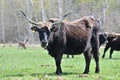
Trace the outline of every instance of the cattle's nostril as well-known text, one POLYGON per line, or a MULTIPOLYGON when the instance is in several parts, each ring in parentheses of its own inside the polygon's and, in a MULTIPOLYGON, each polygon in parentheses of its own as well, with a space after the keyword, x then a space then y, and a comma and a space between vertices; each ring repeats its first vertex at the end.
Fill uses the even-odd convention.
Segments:
POLYGON ((43 44, 47 44, 47 42, 42 42, 43 44))
POLYGON ((44 48, 46 48, 47 44, 47 42, 45 41, 43 42, 41 42, 41 46, 44 48))

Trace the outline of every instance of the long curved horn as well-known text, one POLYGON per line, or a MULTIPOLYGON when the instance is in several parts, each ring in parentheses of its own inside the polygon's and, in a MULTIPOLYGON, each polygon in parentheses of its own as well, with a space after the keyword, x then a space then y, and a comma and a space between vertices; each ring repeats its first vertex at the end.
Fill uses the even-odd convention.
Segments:
POLYGON ((65 14, 63 17, 64 18, 72 12, 68 12, 70 13, 65 14))
POLYGON ((30 23, 35 25, 39 25, 37 22, 33 21, 21 10, 20 11, 26 18, 30 23))
POLYGON ((63 16, 58 22, 58 23, 63 21, 65 17, 69 15, 71 12, 68 13, 64 15, 63 16))
POLYGON ((67 16, 72 12, 70 12, 64 15, 63 16, 60 20, 61 21, 67 16))

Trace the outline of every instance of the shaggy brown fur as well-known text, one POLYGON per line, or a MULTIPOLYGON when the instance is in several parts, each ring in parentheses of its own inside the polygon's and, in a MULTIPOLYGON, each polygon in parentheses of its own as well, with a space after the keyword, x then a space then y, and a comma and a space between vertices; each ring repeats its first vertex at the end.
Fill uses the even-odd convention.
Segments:
POLYGON ((63 53, 64 54, 72 54, 72 55, 84 53, 85 61, 86 61, 86 65, 84 73, 88 73, 89 72, 89 68, 91 56, 91 50, 92 48, 94 59, 95 57, 96 64, 96 68, 95 72, 98 73, 99 71, 99 56, 98 58, 99 54, 99 37, 98 33, 99 29, 99 21, 95 20, 94 18, 89 16, 90 17, 84 17, 80 19, 73 22, 68 22, 62 21, 64 22, 56 23, 56 22, 52 25, 47 49, 48 49, 50 55, 55 58, 56 66, 57 67, 56 72, 57 75, 61 75, 62 73, 61 66, 60 66, 63 53))
MULTIPOLYGON (((91 58, 91 50, 92 50, 94 58, 95 58, 96 65, 95 72, 98 73, 99 73, 100 69, 99 71, 99 36, 98 34, 100 26, 99 21, 94 18, 95 17, 87 16, 88 17, 84 17, 72 22, 70 22, 64 21, 60 22, 61 20, 55 18, 51 18, 48 22, 39 22, 37 23, 33 21, 28 19, 28 17, 26 17, 29 21, 31 23, 37 25, 33 27, 30 29, 37 28, 38 30, 38 26, 39 26, 39 30, 36 31, 39 33, 40 37, 40 42, 45 46, 41 46, 45 48, 46 48, 46 45, 49 53, 52 57, 54 57, 56 65, 56 73, 57 75, 61 75, 62 74, 61 63, 62 58, 63 54, 69 54, 74 55, 83 53, 84 55, 86 64, 85 69, 83 73, 87 74, 88 72, 89 74, 89 69, 91 58), (45 40, 48 39, 47 41, 45 40), (50 34, 47 34, 48 33, 50 34)), ((25 15, 24 12, 23 14, 25 15)))
MULTIPOLYGON (((48 23, 44 25, 41 22, 37 23, 31 20, 30 19, 23 11, 21 11, 22 13, 30 23, 36 25, 36 27, 39 26, 46 27, 49 29, 46 31, 50 30, 50 37, 48 34, 48 44, 47 49, 49 53, 52 57, 54 57, 56 65, 56 73, 57 75, 61 75, 62 74, 61 63, 62 57, 64 53, 67 54, 73 54, 71 55, 79 54, 83 53, 84 55, 86 64, 85 69, 83 73, 87 74, 88 72, 89 74, 89 69, 91 57, 91 50, 92 48, 93 55, 95 59, 96 65, 95 72, 98 73, 99 73, 100 69, 99 71, 99 37, 98 33, 99 31, 100 25, 99 21, 95 19, 96 18, 90 16, 84 17, 72 22, 64 22, 66 21, 61 22, 62 19, 65 19, 63 18, 69 14, 64 15, 64 17, 60 20, 55 18, 48 21, 48 23), (59 20, 58 21, 58 22, 55 21, 59 20), (46 25, 48 24, 49 22, 49 25, 46 25), (52 28, 51 26, 52 23, 52 28)), ((47 44, 44 45, 44 41, 46 43, 45 39, 46 37, 47 32, 44 31, 40 28, 39 29, 39 35, 43 34, 43 37, 40 37, 41 44, 42 42, 45 48, 47 44), (42 31, 40 31, 41 29, 42 31)))

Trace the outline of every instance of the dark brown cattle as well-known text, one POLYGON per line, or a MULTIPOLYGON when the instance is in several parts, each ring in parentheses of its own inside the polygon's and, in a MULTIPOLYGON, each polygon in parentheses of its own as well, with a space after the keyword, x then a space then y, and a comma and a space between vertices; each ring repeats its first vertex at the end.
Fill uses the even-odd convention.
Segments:
POLYGON ((108 42, 105 47, 104 49, 104 53, 102 57, 103 59, 105 56, 106 51, 110 48, 110 54, 109 58, 112 58, 112 55, 114 50, 119 51, 120 51, 120 34, 116 33, 108 33, 108 39, 107 37, 108 42))
POLYGON ((62 73, 61 66, 61 62, 63 54, 70 54, 75 55, 83 53, 84 55, 86 64, 85 69, 83 73, 87 74, 88 72, 89 74, 89 69, 91 57, 91 50, 92 50, 94 58, 95 58, 96 65, 95 72, 98 73, 100 71, 99 66, 99 36, 98 34, 100 25, 99 27, 99 21, 95 20, 95 18, 88 16, 89 17, 84 17, 80 19, 73 22, 63 22, 57 21, 59 22, 54 22, 52 25, 47 49, 48 49, 49 53, 52 57, 54 57, 56 64, 56 73, 57 75, 61 75, 62 73))
POLYGON ((24 16, 28 19, 29 22, 35 25, 35 26, 30 29, 35 30, 39 32, 39 35, 43 35, 43 37, 40 37, 40 42, 45 46, 41 46, 45 48, 47 47, 47 49, 49 53, 52 57, 54 57, 56 65, 56 73, 57 75, 61 75, 62 74, 61 63, 62 58, 63 54, 68 54, 75 55, 83 53, 84 55, 86 64, 85 69, 83 73, 86 74, 90 73, 89 72, 89 68, 91 59, 91 50, 92 50, 96 65, 95 72, 98 73, 99 73, 100 69, 99 68, 99 36, 98 34, 100 26, 99 21, 94 18, 90 16, 81 18, 73 22, 66 22, 55 18, 51 18, 48 22, 44 23, 45 24, 44 26, 42 22, 39 22, 37 23, 31 20, 22 12, 24 16), (44 39, 46 35, 48 36, 48 41, 44 41, 47 39, 44 39), (51 33, 47 35, 47 30, 48 31, 51 33), (50 26, 52 23, 52 27, 50 26), (41 26, 43 27, 40 27, 41 26), (47 44, 44 44, 45 43, 47 44))

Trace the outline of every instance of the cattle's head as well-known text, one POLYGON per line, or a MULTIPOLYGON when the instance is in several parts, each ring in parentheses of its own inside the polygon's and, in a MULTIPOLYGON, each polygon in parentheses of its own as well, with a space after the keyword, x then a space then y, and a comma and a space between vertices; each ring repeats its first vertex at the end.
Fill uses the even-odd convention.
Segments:
POLYGON ((103 36, 106 44, 107 42, 108 44, 108 33, 106 31, 104 34, 103 32, 103 36))
POLYGON ((46 22, 37 22, 33 21, 22 11, 21 10, 22 13, 30 23, 34 25, 35 26, 31 27, 31 30, 35 32, 38 32, 39 33, 39 37, 41 44, 42 47, 45 48, 46 48, 47 44, 48 44, 48 40, 50 33, 50 27, 52 23, 50 21, 46 22))
MULTIPOLYGON (((31 30, 39 33, 40 43, 41 41, 41 46, 44 48, 46 48, 48 43, 48 39, 50 34, 50 28, 53 23, 55 24, 57 21, 57 23, 61 21, 62 20, 60 20, 56 18, 52 18, 50 19, 46 22, 36 22, 32 20, 22 11, 21 12, 26 18, 30 23, 34 25, 35 26, 31 27, 31 30)), ((64 17, 67 16, 69 14, 71 13, 69 13, 66 15, 64 15, 64 17)))
POLYGON ((46 48, 48 43, 48 40, 50 33, 49 29, 46 27, 42 27, 34 26, 30 28, 32 29, 31 30, 35 32, 38 32, 39 34, 39 39, 41 43, 41 46, 44 48, 46 48))
POLYGON ((99 33, 99 36, 100 46, 105 43, 108 43, 108 34, 106 33, 99 33))

